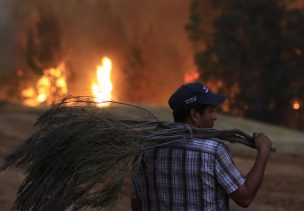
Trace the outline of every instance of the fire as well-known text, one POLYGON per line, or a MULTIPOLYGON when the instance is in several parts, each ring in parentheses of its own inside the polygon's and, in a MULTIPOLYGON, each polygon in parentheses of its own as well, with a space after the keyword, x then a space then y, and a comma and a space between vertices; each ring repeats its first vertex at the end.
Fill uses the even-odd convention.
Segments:
POLYGON ((112 63, 111 59, 107 57, 103 57, 101 61, 101 64, 97 66, 97 69, 96 73, 97 77, 97 81, 93 82, 92 84, 92 88, 93 96, 96 97, 96 102, 98 102, 100 106, 107 106, 110 104, 106 101, 110 101, 112 98, 112 91, 113 85, 112 87, 111 77, 112 63))
POLYGON ((35 86, 30 87, 26 88, 21 91, 21 95, 23 98, 23 104, 27 106, 34 107, 41 105, 50 105, 59 100, 66 95, 68 91, 67 86, 66 80, 65 65, 61 63, 57 68, 53 68, 45 69, 42 76, 40 77, 35 86))
POLYGON ((300 101, 296 99, 295 99, 292 104, 293 109, 295 110, 299 110, 301 106, 300 103, 300 101))
POLYGON ((184 81, 185 83, 192 82, 198 79, 199 79, 200 75, 198 72, 193 72, 195 73, 185 73, 184 77, 184 81))

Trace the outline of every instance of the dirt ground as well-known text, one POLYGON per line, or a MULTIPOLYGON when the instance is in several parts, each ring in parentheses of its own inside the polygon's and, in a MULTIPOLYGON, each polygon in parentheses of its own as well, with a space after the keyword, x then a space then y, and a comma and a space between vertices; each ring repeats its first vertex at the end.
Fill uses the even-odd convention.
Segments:
MULTIPOLYGON (((277 153, 272 153, 270 160, 268 164, 263 183, 261 188, 253 202, 247 209, 240 208, 232 202, 230 204, 231 210, 240 211, 240 210, 263 211, 279 211, 287 210, 289 211, 304 210, 304 167, 303 163, 304 159, 304 154, 300 153, 304 149, 298 151, 297 148, 304 145, 297 145, 293 148, 294 152, 291 153, 290 143, 288 144, 289 150, 279 149, 277 153)), ((31 109, 27 109, 17 106, 8 105, 4 104, 0 105, 0 163, 6 154, 24 141, 26 137, 30 135, 33 131, 33 124, 43 110, 31 109)), ((16 192, 23 178, 23 172, 19 169, 10 169, 0 173, 0 211, 10 211, 16 196, 16 192)), ((255 155, 255 151, 246 149, 243 147, 236 147, 232 146, 233 157, 236 164, 244 175, 248 172, 254 161, 255 155)), ((124 188, 121 196, 116 206, 105 210, 118 211, 126 211, 130 210, 129 201, 130 183, 128 182, 124 188)), ((162 115, 160 107, 154 110, 158 115, 162 115)), ((164 110, 164 116, 168 115, 168 111, 164 110)), ((238 124, 234 127, 238 128, 238 124)))

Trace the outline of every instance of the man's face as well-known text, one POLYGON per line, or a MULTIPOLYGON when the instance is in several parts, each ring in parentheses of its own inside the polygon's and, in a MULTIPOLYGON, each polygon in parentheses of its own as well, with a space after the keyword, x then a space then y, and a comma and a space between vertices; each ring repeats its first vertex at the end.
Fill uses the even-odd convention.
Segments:
POLYGON ((216 106, 210 106, 206 108, 205 108, 203 112, 200 114, 200 118, 198 122, 198 127, 203 128, 212 128, 214 127, 214 123, 217 119, 216 110, 216 106))

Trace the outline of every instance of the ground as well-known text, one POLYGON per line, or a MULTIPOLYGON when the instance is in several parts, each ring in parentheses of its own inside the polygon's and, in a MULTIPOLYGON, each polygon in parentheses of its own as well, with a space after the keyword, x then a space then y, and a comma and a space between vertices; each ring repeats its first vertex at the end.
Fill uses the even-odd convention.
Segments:
MULTIPOLYGON (((222 123, 217 125, 220 128, 239 128, 247 132, 252 132, 256 130, 264 129, 265 133, 269 134, 274 143, 277 148, 277 152, 272 154, 266 170, 264 180, 260 190, 253 202, 246 210, 257 211, 279 211, 283 210, 294 211, 304 209, 304 185, 303 181, 304 175, 304 170, 303 166, 304 156, 303 150, 304 142, 304 134, 283 128, 275 127, 250 121, 233 118, 220 115, 219 122, 226 122, 226 125, 222 123)), ((0 163, 7 153, 14 149, 24 141, 33 131, 33 124, 39 116, 43 110, 39 109, 28 109, 15 105, 10 105, 3 103, 0 106, 0 163)), ((6 211, 10 210, 16 197, 16 192, 23 179, 23 172, 19 169, 12 168, 0 173, 0 211, 6 211)), ((244 175, 248 172, 254 161, 256 151, 239 145, 232 145, 231 147, 235 163, 244 175)), ((126 211, 130 210, 129 202, 130 182, 129 181, 123 189, 122 194, 116 206, 105 210, 118 211, 126 211)), ((157 107, 150 107, 148 108, 161 119, 170 121, 170 113, 168 109, 157 107)), ((231 210, 239 211, 244 209, 231 202, 231 210)))

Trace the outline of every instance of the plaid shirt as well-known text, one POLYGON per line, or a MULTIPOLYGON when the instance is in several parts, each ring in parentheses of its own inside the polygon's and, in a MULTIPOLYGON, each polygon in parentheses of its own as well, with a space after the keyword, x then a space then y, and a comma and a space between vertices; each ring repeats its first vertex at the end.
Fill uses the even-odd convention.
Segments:
POLYGON ((170 210, 174 211, 185 210, 197 211, 195 210, 229 210, 229 199, 228 195, 237 189, 246 181, 235 166, 231 157, 229 148, 224 144, 218 141, 210 140, 190 139, 189 141, 172 145, 165 147, 159 147, 149 150, 145 153, 144 160, 140 168, 134 177, 133 182, 134 190, 133 197, 137 198, 140 202, 142 211, 157 211, 170 210))

